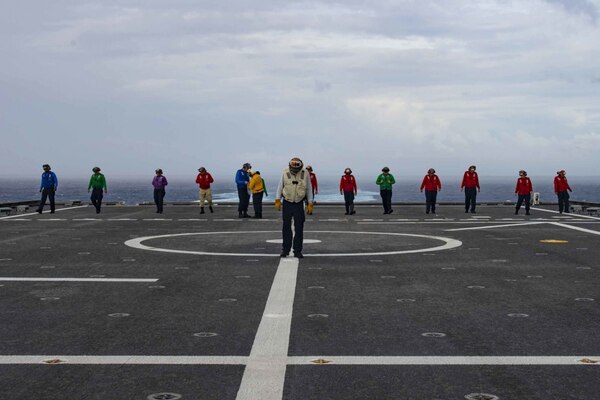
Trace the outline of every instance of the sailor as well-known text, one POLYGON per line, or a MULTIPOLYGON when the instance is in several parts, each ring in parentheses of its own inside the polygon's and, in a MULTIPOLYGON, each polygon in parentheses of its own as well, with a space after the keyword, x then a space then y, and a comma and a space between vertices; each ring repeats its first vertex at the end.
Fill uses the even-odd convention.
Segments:
POLYGON ((50 205, 50 213, 55 213, 55 193, 58 187, 58 181, 57 177, 55 173, 51 171, 51 166, 45 163, 42 167, 44 172, 42 174, 41 178, 40 191, 42 194, 40 204, 37 210, 38 213, 41 214, 45 205, 47 199, 49 199, 50 205))
POLYGON ((515 194, 518 195, 518 200, 516 206, 515 215, 517 215, 522 204, 525 202, 526 215, 530 215, 530 211, 531 193, 533 190, 532 183, 529 177, 527 177, 527 172, 523 170, 520 170, 515 190, 515 194))
POLYGON ((565 170, 561 170, 557 172, 557 175, 554 180, 554 189, 555 193, 558 197, 558 203, 559 213, 570 213, 569 200, 570 197, 568 192, 572 190, 569 185, 566 176, 565 170))
POLYGON ((381 169, 382 173, 378 176, 376 180, 376 184, 380 186, 380 193, 384 210, 384 214, 390 214, 394 211, 391 207, 392 193, 392 185, 395 184, 395 180, 392 174, 389 173, 390 170, 387 166, 381 169))
POLYGON ((205 167, 200 167, 198 170, 198 174, 196 178, 196 182, 199 186, 200 212, 200 214, 204 214, 204 207, 205 203, 208 203, 209 209, 212 214, 214 211, 212 205, 212 195, 211 184, 214 180, 211 174, 207 171, 205 167))
POLYGON ((306 168, 310 175, 310 179, 312 188, 313 200, 313 204, 317 204, 316 203, 315 195, 319 194, 318 193, 318 183, 316 175, 313 171, 312 165, 311 167, 309 164, 306 168))
POLYGON ((313 201, 312 188, 308 171, 304 170, 302 159, 295 157, 290 160, 288 168, 284 169, 277 190, 275 201, 275 206, 277 210, 283 209, 282 215, 283 221, 282 233, 283 241, 281 257, 288 257, 293 244, 294 257, 299 258, 303 258, 302 252, 303 246, 303 231, 305 219, 304 202, 306 198, 307 202, 306 213, 310 215, 313 211, 313 201), (291 224, 293 218, 295 234, 293 236, 291 224))
POLYGON ((235 181, 237 186, 239 202, 238 207, 239 218, 247 218, 251 217, 247 214, 249 204, 250 196, 248 190, 248 185, 250 181, 250 177, 248 172, 251 168, 250 163, 244 163, 241 169, 236 172, 235 181))
POLYGON ((475 213, 476 205, 476 197, 478 192, 480 192, 480 187, 475 165, 470 165, 467 171, 465 171, 461 185, 461 191, 465 190, 464 191, 465 195, 465 213, 468 213, 470 208, 471 213, 475 213))
POLYGON ((261 176, 260 171, 248 171, 251 179, 248 185, 248 189, 252 192, 252 198, 253 206, 255 214, 253 218, 258 219, 262 219, 262 205, 263 195, 268 196, 264 180, 261 176))
POLYGON ((159 169, 155 170, 156 176, 152 179, 152 184, 154 188, 154 199, 157 209, 156 213, 163 213, 163 203, 165 195, 165 188, 168 184, 167 178, 163 175, 163 171, 159 168, 159 169))
POLYGON ((354 209, 354 199, 357 194, 357 186, 355 177, 352 175, 352 171, 349 167, 344 170, 344 174, 341 178, 340 183, 340 194, 344 194, 345 208, 346 210, 345 215, 352 215, 356 213, 354 209))
POLYGON ((92 190, 91 199, 92 204, 96 207, 96 213, 100 213, 103 196, 103 192, 107 194, 107 188, 105 176, 101 172, 100 174, 101 169, 97 166, 92 169, 93 173, 91 177, 88 186, 88 193, 92 190))
POLYGON ((425 188, 426 204, 426 214, 430 214, 430 209, 433 214, 437 213, 436 212, 436 206, 437 194, 441 189, 441 182, 439 178, 435 173, 436 172, 434 168, 430 168, 424 177, 420 189, 421 193, 425 188))

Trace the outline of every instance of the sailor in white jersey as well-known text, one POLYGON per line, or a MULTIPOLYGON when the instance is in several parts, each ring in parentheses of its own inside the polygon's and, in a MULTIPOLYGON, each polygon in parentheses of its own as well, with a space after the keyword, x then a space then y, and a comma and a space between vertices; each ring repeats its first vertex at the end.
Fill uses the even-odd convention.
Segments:
POLYGON ((306 212, 310 215, 313 210, 313 197, 309 171, 305 171, 301 158, 295 157, 289 161, 289 167, 284 170, 278 186, 275 202, 275 206, 277 210, 283 209, 282 217, 283 221, 282 233, 283 241, 281 257, 288 257, 293 244, 294 257, 302 258, 303 240, 303 230, 305 218, 304 205, 305 198, 307 202, 306 212), (293 235, 291 227, 292 218, 294 220, 295 236, 293 235))

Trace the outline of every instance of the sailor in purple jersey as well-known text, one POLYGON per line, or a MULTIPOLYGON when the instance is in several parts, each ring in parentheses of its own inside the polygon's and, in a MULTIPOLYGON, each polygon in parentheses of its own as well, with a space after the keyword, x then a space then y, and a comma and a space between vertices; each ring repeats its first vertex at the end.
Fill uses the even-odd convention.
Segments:
POLYGON ((162 168, 155 171, 157 175, 153 179, 152 184, 154 188, 154 199, 157 209, 156 213, 163 213, 163 203, 165 195, 165 188, 168 184, 167 178, 163 174, 162 168))

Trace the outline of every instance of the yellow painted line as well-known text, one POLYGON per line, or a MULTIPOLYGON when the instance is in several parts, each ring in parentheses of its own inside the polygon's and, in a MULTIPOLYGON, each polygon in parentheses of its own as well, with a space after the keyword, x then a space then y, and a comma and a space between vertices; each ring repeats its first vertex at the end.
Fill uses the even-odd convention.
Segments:
POLYGON ((540 243, 557 243, 561 244, 568 243, 568 240, 549 239, 548 239, 544 239, 546 240, 540 240, 540 243))

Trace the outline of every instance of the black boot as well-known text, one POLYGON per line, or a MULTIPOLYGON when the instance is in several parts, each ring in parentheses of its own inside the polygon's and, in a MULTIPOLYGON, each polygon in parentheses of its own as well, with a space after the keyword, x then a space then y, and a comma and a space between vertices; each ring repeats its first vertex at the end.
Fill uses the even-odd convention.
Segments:
POLYGON ((209 209, 212 214, 214 211, 212 206, 209 206, 209 209))
POLYGON ((205 214, 204 208, 202 206, 200 209, 200 214, 205 214))

